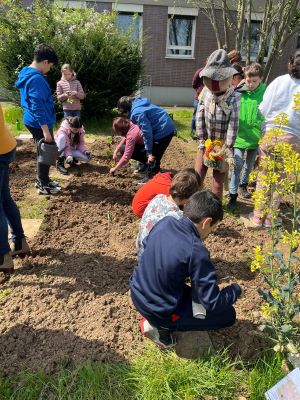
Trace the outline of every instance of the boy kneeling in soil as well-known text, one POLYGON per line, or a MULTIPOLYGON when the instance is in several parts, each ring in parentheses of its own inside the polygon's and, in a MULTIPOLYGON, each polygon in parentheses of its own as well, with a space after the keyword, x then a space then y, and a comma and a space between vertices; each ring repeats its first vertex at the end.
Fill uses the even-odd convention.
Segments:
POLYGON ((183 217, 178 220, 169 216, 164 218, 153 228, 144 242, 145 249, 141 256, 130 280, 131 294, 133 304, 143 317, 141 321, 141 330, 144 335, 164 348, 171 348, 175 343, 173 331, 200 331, 215 330, 233 325, 236 319, 235 311, 232 305, 243 292, 238 284, 232 284, 220 290, 217 284, 216 272, 207 249, 202 242, 223 218, 222 203, 214 194, 208 191, 194 193, 185 205, 183 217), (202 319, 194 317, 193 313, 192 302, 200 303, 206 311, 206 315, 202 315, 202 319), (185 284, 186 277, 191 279, 191 288, 185 284))

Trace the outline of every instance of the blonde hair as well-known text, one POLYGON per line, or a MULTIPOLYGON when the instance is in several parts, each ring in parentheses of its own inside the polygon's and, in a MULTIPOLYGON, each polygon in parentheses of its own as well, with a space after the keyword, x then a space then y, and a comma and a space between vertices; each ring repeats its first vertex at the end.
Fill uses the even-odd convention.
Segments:
POLYGON ((73 69, 70 64, 63 64, 61 68, 61 72, 63 73, 64 71, 68 70, 74 75, 75 75, 75 71, 73 69))

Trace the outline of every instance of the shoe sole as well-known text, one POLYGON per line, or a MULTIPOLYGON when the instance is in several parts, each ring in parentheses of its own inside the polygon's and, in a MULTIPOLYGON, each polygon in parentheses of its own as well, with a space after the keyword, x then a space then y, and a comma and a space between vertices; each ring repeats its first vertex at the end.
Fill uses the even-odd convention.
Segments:
POLYGON ((37 192, 39 195, 47 195, 45 196, 49 195, 47 196, 55 195, 59 194, 61 192, 60 190, 54 193, 50 193, 46 192, 47 193, 40 191, 42 190, 38 189, 37 192))
POLYGON ((18 256, 18 257, 23 259, 24 258, 25 258, 27 254, 28 256, 31 252, 30 250, 25 252, 23 252, 20 250, 21 251, 11 252, 11 256, 13 257, 18 256))
POLYGON ((175 341, 174 343, 170 345, 166 345, 159 341, 153 338, 154 337, 149 334, 145 333, 142 334, 146 337, 146 338, 150 340, 156 344, 161 348, 165 350, 169 350, 175 347, 176 343, 175 341))
POLYGON ((4 273, 5 275, 9 275, 13 274, 14 270, 14 268, 12 267, 10 268, 0 268, 0 274, 1 272, 4 273))

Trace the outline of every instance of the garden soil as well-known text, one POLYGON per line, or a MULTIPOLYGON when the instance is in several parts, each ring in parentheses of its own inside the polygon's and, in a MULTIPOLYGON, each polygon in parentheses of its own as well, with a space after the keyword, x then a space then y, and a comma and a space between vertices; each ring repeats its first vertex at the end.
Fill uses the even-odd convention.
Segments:
MULTIPOLYGON (((62 182, 65 187, 62 194, 50 198, 45 216, 39 232, 30 242, 32 254, 24 259, 17 259, 15 274, 7 281, 1 284, 0 307, 0 373, 10 374, 26 368, 36 370, 41 368, 48 373, 53 373, 62 367, 70 367, 85 360, 128 361, 133 354, 143 351, 143 339, 139 330, 139 316, 129 303, 128 282, 136 262, 135 251, 135 238, 138 231, 139 222, 132 212, 131 201, 138 187, 129 168, 118 172, 115 177, 109 176, 111 146, 106 140, 102 139, 91 144, 90 148, 95 156, 90 165, 79 165, 71 171, 71 179, 62 182)), ((236 303, 238 321, 233 327, 210 334, 214 349, 228 347, 232 356, 239 355, 246 360, 254 359, 265 344, 257 334, 257 325, 261 319, 259 311, 260 299, 256 291, 261 284, 259 276, 249 270, 252 245, 265 243, 269 238, 266 232, 246 229, 237 217, 226 215, 224 220, 206 242, 217 270, 221 287, 237 280, 243 287, 246 295, 236 303)), ((19 142, 16 160, 11 167, 11 183, 12 193, 16 201, 25 200, 27 190, 33 187, 35 179, 35 151, 33 142, 19 142)), ((168 171, 193 166, 197 144, 174 139, 165 156, 162 165, 168 171)), ((251 204, 243 204, 243 211, 251 211, 251 204)))

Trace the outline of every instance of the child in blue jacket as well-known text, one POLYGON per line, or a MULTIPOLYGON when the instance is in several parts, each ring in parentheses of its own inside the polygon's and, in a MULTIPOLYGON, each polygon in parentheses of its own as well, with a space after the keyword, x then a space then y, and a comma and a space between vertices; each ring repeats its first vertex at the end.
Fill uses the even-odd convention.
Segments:
POLYGON ((214 330, 230 326, 235 322, 236 316, 233 304, 241 294, 241 287, 237 284, 232 284, 220 290, 217 284, 216 272, 208 251, 202 242, 223 218, 222 202, 214 194, 208 191, 202 191, 192 195, 187 202, 184 209, 184 216, 179 220, 169 216, 164 218, 155 225, 144 242, 145 249, 141 256, 130 280, 131 296, 134 305, 142 316, 141 329, 143 334, 164 348, 171 348, 174 344, 173 331, 198 331, 214 330), (206 311, 204 320, 194 316, 193 303, 201 304, 206 311), (191 287, 185 284, 186 278, 191 278, 191 287))
POLYGON ((137 98, 125 96, 119 99, 117 106, 120 112, 127 114, 131 121, 139 127, 143 133, 145 146, 148 158, 148 163, 154 167, 148 169, 148 175, 142 183, 144 183, 160 171, 160 166, 161 160, 176 131, 175 125, 168 113, 162 108, 150 103, 148 99, 144 98, 137 98))
MULTIPOLYGON (((21 104, 24 113, 23 120, 24 124, 30 132, 35 140, 36 144, 42 139, 47 143, 55 144, 53 138, 53 129, 56 119, 52 94, 49 85, 45 76, 58 61, 58 58, 53 48, 46 44, 39 44, 34 51, 34 58, 30 66, 22 68, 19 74, 16 86, 20 92, 21 104)), ((37 180, 36 185, 38 189, 38 193, 43 194, 50 195, 58 193, 60 189, 54 182, 50 182, 49 175, 50 166, 37 161, 37 180)))

